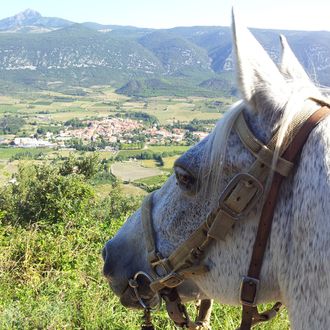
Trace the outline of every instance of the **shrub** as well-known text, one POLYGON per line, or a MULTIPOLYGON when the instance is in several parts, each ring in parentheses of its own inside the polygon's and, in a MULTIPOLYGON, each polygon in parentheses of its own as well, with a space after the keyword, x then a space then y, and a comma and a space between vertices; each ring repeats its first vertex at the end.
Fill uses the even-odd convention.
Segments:
POLYGON ((20 167, 16 176, 16 183, 5 187, 0 197, 0 211, 5 213, 5 220, 9 222, 26 224, 36 222, 41 219, 51 223, 67 221, 78 214, 83 214, 87 212, 90 204, 94 201, 94 194, 91 187, 85 182, 83 175, 73 173, 65 176, 61 174, 58 167, 47 165, 37 165, 29 166, 25 165, 20 167))
POLYGON ((79 158, 76 157, 71 153, 68 158, 64 161, 59 170, 61 175, 67 175, 75 173, 83 175, 87 179, 91 178, 100 170, 101 166, 98 154, 93 153, 89 155, 79 158))

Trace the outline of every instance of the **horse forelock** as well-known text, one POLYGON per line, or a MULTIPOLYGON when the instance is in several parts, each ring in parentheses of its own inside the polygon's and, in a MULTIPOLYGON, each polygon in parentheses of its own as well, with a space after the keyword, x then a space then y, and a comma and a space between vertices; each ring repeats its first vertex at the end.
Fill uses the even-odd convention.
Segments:
POLYGON ((243 101, 239 101, 234 104, 217 123, 214 129, 210 135, 206 144, 203 157, 203 164, 205 165, 200 168, 200 175, 203 179, 204 184, 204 188, 210 196, 216 195, 220 183, 222 179, 223 167, 224 167, 226 155, 228 138, 238 115, 242 112, 245 106, 243 101))

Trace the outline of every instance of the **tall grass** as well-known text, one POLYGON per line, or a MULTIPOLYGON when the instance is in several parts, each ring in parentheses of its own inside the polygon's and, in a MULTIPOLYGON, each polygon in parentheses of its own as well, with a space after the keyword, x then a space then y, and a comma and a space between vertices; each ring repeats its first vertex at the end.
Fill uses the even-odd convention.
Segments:
MULTIPOLYGON (((111 329, 115 330, 124 329, 140 329, 140 313, 128 310, 121 306, 118 300, 111 292, 102 276, 102 263, 100 252, 105 241, 111 237, 124 219, 113 220, 109 223, 86 218, 64 226, 60 225, 47 226, 42 224, 36 224, 26 228, 18 226, 2 225, 0 231, 0 247, 1 251, 0 260, 0 329, 111 329)), ((235 329, 239 323, 240 309, 226 306, 216 305, 212 319, 213 329, 235 329)), ((258 329, 289 329, 285 311, 272 322, 264 325, 258 329)), ((169 322, 163 310, 154 317, 156 329, 174 329, 173 324, 169 322)))

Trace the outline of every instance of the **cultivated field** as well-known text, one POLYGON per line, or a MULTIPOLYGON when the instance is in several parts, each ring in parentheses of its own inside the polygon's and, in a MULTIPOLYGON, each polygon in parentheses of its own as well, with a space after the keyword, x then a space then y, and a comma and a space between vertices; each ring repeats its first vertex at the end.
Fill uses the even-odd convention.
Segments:
POLYGON ((147 168, 142 166, 140 162, 136 161, 129 161, 125 162, 117 162, 111 165, 111 172, 117 177, 124 181, 129 181, 127 182, 133 181, 144 178, 149 177, 160 175, 163 174, 161 170, 157 168, 147 168))
MULTIPOLYGON (((104 86, 97 86, 84 89, 85 96, 58 93, 51 91, 47 91, 31 94, 26 94, 22 93, 18 95, 6 96, 0 96, 0 117, 7 114, 15 114, 29 119, 30 123, 62 122, 74 118, 78 118, 105 117, 112 113, 135 111, 141 111, 157 117, 161 124, 165 124, 175 121, 189 121, 193 119, 219 119, 223 111, 232 103, 232 99, 218 98, 212 99, 193 97, 176 98, 166 97, 155 97, 143 99, 137 99, 115 94, 111 88, 104 86), (214 106, 215 102, 220 105, 214 106)), ((32 131, 34 127, 27 127, 28 131, 32 131)))

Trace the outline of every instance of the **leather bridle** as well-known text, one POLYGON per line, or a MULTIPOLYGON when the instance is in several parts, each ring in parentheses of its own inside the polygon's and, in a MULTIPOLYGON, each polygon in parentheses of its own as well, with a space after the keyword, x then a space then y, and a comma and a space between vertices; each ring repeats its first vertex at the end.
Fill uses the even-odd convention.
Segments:
MULTIPOLYGON (((268 311, 259 314, 257 307, 258 290, 263 259, 271 229, 274 211, 279 191, 283 178, 289 175, 310 133, 316 125, 330 114, 330 107, 326 102, 312 99, 323 107, 315 111, 302 112, 293 118, 292 123, 289 127, 278 157, 277 163, 273 167, 273 159, 275 146, 277 139, 276 132, 266 146, 254 136, 245 120, 243 112, 239 113, 233 126, 244 146, 257 158, 246 172, 237 174, 229 183, 221 194, 217 208, 210 213, 202 224, 194 231, 190 237, 171 253, 168 257, 164 258, 157 249, 152 217, 153 201, 153 193, 146 197, 142 206, 142 218, 150 266, 152 274, 138 273, 142 276, 146 276, 150 282, 150 288, 165 301, 168 313, 177 326, 198 330, 210 329, 209 323, 212 304, 212 300, 201 300, 199 313, 195 321, 190 320, 185 308, 180 299, 177 289, 185 280, 209 271, 208 267, 204 262, 206 251, 215 240, 224 240, 227 234, 238 221, 242 221, 259 202, 263 202, 257 234, 247 275, 242 278, 240 293, 240 301, 242 305, 242 321, 239 330, 247 330, 257 323, 267 321, 274 317, 281 307, 281 303, 277 303, 268 311), (272 181, 269 189, 265 191, 267 180, 273 171, 272 181)), ((129 284, 135 288, 135 293, 140 299, 136 282, 129 284)), ((151 308, 143 303, 145 309, 151 308)))

